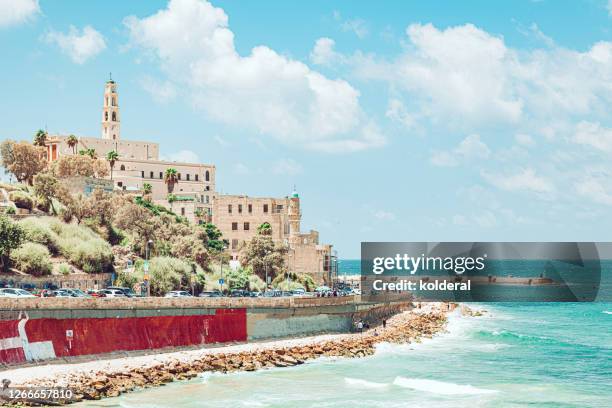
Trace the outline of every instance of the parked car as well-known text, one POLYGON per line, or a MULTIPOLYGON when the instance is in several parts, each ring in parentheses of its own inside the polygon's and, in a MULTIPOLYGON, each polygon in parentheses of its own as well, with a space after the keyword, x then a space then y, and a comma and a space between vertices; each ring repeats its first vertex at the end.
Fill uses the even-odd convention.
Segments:
POLYGON ((305 290, 301 288, 298 288, 291 291, 291 292, 293 296, 302 296, 306 294, 305 290))
POLYGON ((256 298, 257 297, 261 297, 262 295, 262 293, 257 291, 251 291, 250 293, 249 291, 248 297, 252 297, 256 298))
POLYGON ((0 297, 17 298, 34 298, 35 296, 31 293, 23 289, 15 288, 1 288, 0 291, 0 297))
POLYGON ((54 297, 54 291, 49 289, 37 289, 33 291, 32 294, 38 297, 54 297))
POLYGON ((101 290, 92 289, 88 289, 90 290, 87 290, 87 294, 91 296, 92 297, 106 297, 106 293, 105 295, 101 290))
POLYGON ((91 297, 90 295, 86 293, 79 289, 65 288, 60 289, 69 293, 74 297, 91 297))
POLYGON ((223 296, 221 292, 217 290, 213 290, 215 291, 204 291, 202 292, 197 296, 202 297, 221 297, 223 296))
POLYGON ((247 297, 249 296, 249 292, 245 290, 237 289, 231 291, 229 296, 232 297, 247 297))
POLYGON ((72 294, 73 293, 66 290, 60 289, 53 291, 53 297, 71 297, 69 298, 75 297, 77 297, 72 294))
POLYGON ((176 290, 178 291, 171 291, 165 294, 167 295, 163 296, 167 298, 182 297, 192 297, 192 296, 189 292, 180 290, 176 290))
POLYGON ((136 297, 136 293, 133 290, 133 289, 126 287, 110 286, 105 289, 116 290, 118 290, 123 292, 126 297, 136 297))
POLYGON ((263 297, 278 297, 282 296, 282 292, 278 290, 267 290, 269 291, 264 292, 263 297))
POLYGON ((120 290, 116 289, 108 289, 108 288, 100 291, 100 293, 102 293, 108 298, 125 298, 126 296, 124 292, 120 290))

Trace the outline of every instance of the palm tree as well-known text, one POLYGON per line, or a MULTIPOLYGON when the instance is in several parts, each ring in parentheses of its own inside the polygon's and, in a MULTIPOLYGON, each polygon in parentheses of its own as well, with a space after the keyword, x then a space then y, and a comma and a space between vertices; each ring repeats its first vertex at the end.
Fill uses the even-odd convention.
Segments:
POLYGON ((69 147, 72 149, 74 155, 75 154, 76 154, 75 146, 76 147, 78 143, 78 140, 76 136, 72 134, 71 135, 70 134, 66 140, 66 141, 69 147))
POLYGON ((147 201, 151 201, 152 187, 153 186, 149 183, 145 183, 147 182, 143 183, 142 192, 143 190, 143 198, 147 201))
POLYGON ((106 158, 109 163, 110 167, 110 175, 111 181, 113 178, 113 171, 115 163, 119 158, 119 156, 117 152, 113 150, 108 152, 106 158))
POLYGON ((47 133, 44 129, 40 129, 35 133, 33 144, 36 146, 40 146, 44 147, 46 144, 47 137, 47 133))
POLYGON ((164 180, 167 185, 168 192, 170 195, 173 191, 174 187, 175 184, 179 182, 178 177, 178 173, 176 169, 172 168, 169 168, 165 170, 164 180))
POLYGON ((88 156, 93 159, 97 159, 97 155, 95 149, 91 148, 86 148, 88 149, 80 150, 79 149, 79 154, 88 156))

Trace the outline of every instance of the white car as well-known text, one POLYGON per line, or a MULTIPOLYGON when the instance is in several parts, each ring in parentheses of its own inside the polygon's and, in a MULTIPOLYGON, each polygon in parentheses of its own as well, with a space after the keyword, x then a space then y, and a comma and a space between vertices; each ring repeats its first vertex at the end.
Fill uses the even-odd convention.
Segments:
POLYGON ((100 293, 104 293, 105 294, 107 298, 114 298, 116 297, 121 298, 125 298, 126 296, 124 292, 120 290, 114 289, 104 289, 99 291, 100 293))
POLYGON ((17 298, 30 298, 35 297, 34 295, 27 291, 22 289, 16 288, 1 288, 0 291, 0 297, 17 298))
POLYGON ((182 291, 178 290, 179 291, 171 291, 165 294, 167 295, 163 296, 167 298, 180 297, 192 297, 192 295, 186 291, 182 291))

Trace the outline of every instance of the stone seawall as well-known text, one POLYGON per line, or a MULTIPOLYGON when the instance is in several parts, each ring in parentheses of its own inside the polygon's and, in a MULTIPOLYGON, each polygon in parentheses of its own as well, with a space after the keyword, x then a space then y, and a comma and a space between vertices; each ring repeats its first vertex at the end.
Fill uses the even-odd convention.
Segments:
POLYGON ((409 303, 363 303, 352 297, 336 298, 279 298, 263 299, 221 298, 183 299, 177 298, 103 299, 40 298, 32 299, 0 299, 0 364, 4 365, 82 356, 92 356, 121 351, 137 351, 240 342, 255 340, 302 336, 326 332, 349 332, 357 319, 373 324, 382 318, 388 317, 409 307, 409 303))

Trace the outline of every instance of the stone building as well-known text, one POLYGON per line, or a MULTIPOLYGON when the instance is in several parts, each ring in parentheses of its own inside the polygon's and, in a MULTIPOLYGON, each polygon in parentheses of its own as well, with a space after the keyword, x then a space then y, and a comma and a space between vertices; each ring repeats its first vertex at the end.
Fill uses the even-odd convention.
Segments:
POLYGON ((312 230, 306 233, 300 231, 301 218, 300 201, 298 193, 294 191, 291 197, 278 198, 266 197, 252 197, 244 195, 216 195, 213 202, 213 223, 219 228, 228 244, 228 250, 233 261, 237 261, 244 244, 258 233, 257 228, 264 223, 270 223, 272 236, 273 241, 286 244, 289 248, 286 261, 290 271, 311 274, 317 283, 330 283, 335 272, 335 258, 330 244, 319 244, 319 235, 317 231, 312 230))
MULTIPOLYGON (((47 155, 49 161, 57 160, 63 156, 80 154, 82 150, 94 149, 98 157, 105 158, 108 152, 115 151, 119 157, 114 166, 111 189, 140 193, 147 182, 152 188, 152 199, 156 204, 163 205, 194 223, 209 222, 216 224, 229 244, 228 250, 235 262, 239 259, 240 247, 257 233, 257 227, 265 222, 271 223, 273 240, 289 245, 287 260, 289 270, 313 275, 317 283, 330 283, 334 272, 335 260, 331 245, 323 245, 319 243, 318 231, 300 232, 301 213, 299 196, 295 191, 291 197, 277 198, 251 197, 243 195, 215 195, 216 166, 208 164, 186 163, 160 160, 158 143, 146 141, 128 140, 122 138, 118 88, 116 83, 111 79, 105 83, 101 127, 101 138, 78 136, 76 146, 69 145, 70 135, 50 135, 47 139, 47 155), (178 180, 171 192, 164 180, 165 171, 169 168, 176 168, 178 180)), ((80 188, 81 184, 75 183, 74 188, 80 188)))
POLYGON ((79 154, 80 150, 94 149, 98 157, 104 158, 111 151, 116 151, 120 159, 115 163, 113 171, 113 182, 116 189, 138 192, 142 190, 145 183, 152 185, 152 195, 154 203, 170 207, 178 214, 186 217, 191 221, 210 220, 212 212, 212 200, 215 189, 215 166, 207 164, 187 163, 159 160, 159 143, 145 141, 125 140, 121 139, 119 100, 117 85, 112 79, 105 83, 102 117, 101 138, 79 136, 77 146, 68 145, 69 135, 49 135, 47 142, 48 161, 58 160, 62 156, 79 154), (164 179, 164 173, 169 167, 177 170, 178 180, 172 192, 173 203, 168 201, 169 191, 164 179))

